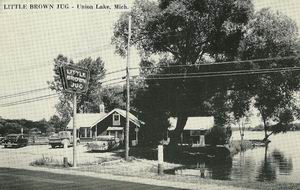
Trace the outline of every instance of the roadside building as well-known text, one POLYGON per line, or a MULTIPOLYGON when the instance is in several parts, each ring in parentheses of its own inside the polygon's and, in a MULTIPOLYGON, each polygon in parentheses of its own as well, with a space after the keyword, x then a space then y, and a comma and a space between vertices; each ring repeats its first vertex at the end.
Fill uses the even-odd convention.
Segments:
MULTIPOLYGON (((126 123, 126 111, 121 109, 116 108, 108 113, 100 112, 102 113, 79 113, 76 115, 77 119, 77 126, 79 130, 79 136, 81 141, 88 141, 93 139, 98 136, 103 136, 107 135, 116 137, 123 141, 124 139, 124 135, 126 123)), ((130 145, 134 146, 138 144, 138 133, 141 126, 144 123, 132 114, 129 112, 129 135, 130 145)), ((68 131, 73 129, 73 119, 72 117, 67 127, 68 131)))
MULTIPOLYGON (((209 116, 207 117, 188 117, 186 124, 183 131, 181 135, 181 144, 188 144, 194 146, 205 146, 205 135, 208 131, 210 129, 214 126, 214 118, 213 116, 209 116)), ((177 119, 176 117, 172 117, 168 119, 171 125, 168 132, 172 133, 172 132, 175 128, 177 123, 177 119)))

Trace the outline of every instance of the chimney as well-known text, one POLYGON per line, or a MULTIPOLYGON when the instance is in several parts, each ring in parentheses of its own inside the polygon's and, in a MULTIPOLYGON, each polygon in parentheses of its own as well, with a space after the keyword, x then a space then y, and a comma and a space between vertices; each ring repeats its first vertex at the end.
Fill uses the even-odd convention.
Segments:
POLYGON ((99 106, 99 109, 100 113, 105 113, 105 107, 103 103, 102 102, 99 106))

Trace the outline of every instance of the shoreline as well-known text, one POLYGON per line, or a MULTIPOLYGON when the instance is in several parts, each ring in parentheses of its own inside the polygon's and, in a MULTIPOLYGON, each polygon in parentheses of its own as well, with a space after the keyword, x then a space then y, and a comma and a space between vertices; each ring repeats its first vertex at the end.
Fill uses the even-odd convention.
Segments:
MULTIPOLYGON (((300 183, 293 183, 265 182, 242 180, 219 180, 207 178, 200 178, 200 176, 166 174, 158 175, 158 165, 157 160, 146 159, 134 157, 131 157, 131 161, 126 162, 120 155, 121 151, 114 153, 118 156, 112 156, 109 160, 107 156, 105 159, 99 158, 99 160, 95 162, 88 162, 79 164, 77 168, 64 168, 60 165, 46 164, 42 166, 29 166, 33 168, 51 171, 62 171, 68 173, 76 173, 76 175, 86 175, 86 173, 91 176, 115 176, 111 179, 126 179, 130 180, 135 179, 135 182, 143 183, 149 180, 158 180, 155 185, 160 185, 160 183, 164 183, 166 185, 173 185, 173 183, 180 183, 185 184, 185 189, 188 187, 194 187, 189 189, 195 189, 207 187, 210 189, 222 189, 226 188, 235 189, 233 188, 242 189, 262 189, 266 190, 273 189, 300 189, 300 183)), ((171 163, 169 162, 164 162, 163 166, 165 170, 183 166, 182 164, 171 163)), ((253 148, 251 141, 246 141, 242 146, 247 145, 247 148, 253 148)), ((233 147, 241 147, 238 140, 235 142, 233 147)), ((143 154, 146 150, 143 149, 143 154)), ((154 152, 147 150, 152 153, 154 152)))

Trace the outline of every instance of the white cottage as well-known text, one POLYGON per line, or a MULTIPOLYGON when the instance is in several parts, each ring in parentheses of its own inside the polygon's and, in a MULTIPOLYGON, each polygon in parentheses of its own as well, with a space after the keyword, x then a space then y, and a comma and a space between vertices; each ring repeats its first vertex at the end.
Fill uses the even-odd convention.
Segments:
MULTIPOLYGON (((194 146, 205 146, 205 134, 208 130, 214 126, 214 118, 213 116, 209 116, 207 117, 188 117, 187 121, 182 134, 181 135, 181 143, 184 144, 191 144, 194 146)), ((171 125, 169 129, 170 133, 176 128, 177 121, 177 117, 172 117, 168 119, 171 125)))

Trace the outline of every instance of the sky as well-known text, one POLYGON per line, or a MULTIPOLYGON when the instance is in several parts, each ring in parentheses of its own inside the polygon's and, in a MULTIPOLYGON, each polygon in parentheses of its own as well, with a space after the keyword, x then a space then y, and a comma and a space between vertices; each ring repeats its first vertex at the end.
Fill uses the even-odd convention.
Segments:
MULTIPOLYGON (((75 9, 65 10, 4 10, 4 4, 21 3, 29 4, 38 2, 38 0, 32 1, 0 0, 0 90, 0 115, 2 118, 19 119, 23 118, 33 120, 49 119, 55 112, 56 97, 26 104, 4 107, 3 104, 46 95, 53 94, 50 90, 45 90, 37 91, 25 95, 3 99, 2 97, 8 95, 47 87, 47 82, 53 79, 53 60, 58 54, 62 54, 76 61, 86 57, 90 57, 95 58, 100 56, 105 63, 105 69, 109 72, 125 68, 126 64, 126 59, 122 58, 114 53, 114 47, 111 43, 111 38, 113 34, 113 25, 120 15, 122 11, 92 10, 79 10, 75 9)), ((265 7, 269 7, 274 10, 278 10, 295 20, 298 26, 300 26, 300 5, 298 0, 255 0, 255 10, 265 7)), ((112 4, 115 2, 122 4, 126 4, 130 9, 133 1, 121 0, 97 0, 98 4, 112 4)), ((133 49, 131 66, 138 66, 139 58, 136 50, 133 49)), ((76 6, 76 1, 60 0, 46 0, 40 2, 54 3, 69 3, 76 6)), ((119 77, 125 73, 111 75, 106 79, 119 77)), ((92 0, 84 2, 84 4, 96 4, 92 0)))

